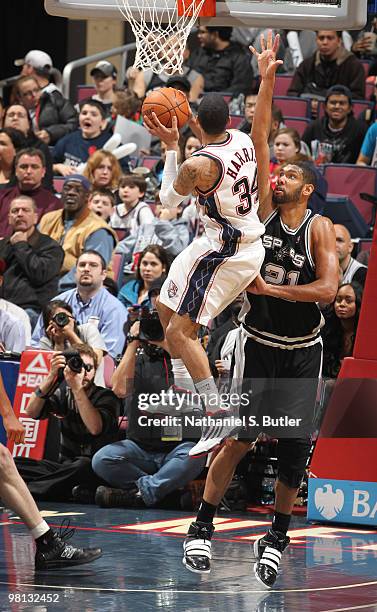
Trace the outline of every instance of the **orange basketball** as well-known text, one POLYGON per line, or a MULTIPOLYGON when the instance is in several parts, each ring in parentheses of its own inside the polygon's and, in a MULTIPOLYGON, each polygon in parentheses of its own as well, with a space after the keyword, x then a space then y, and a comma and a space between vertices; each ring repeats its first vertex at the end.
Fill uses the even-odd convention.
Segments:
POLYGON ((152 112, 154 112, 162 124, 166 127, 172 127, 172 119, 174 115, 177 116, 178 128, 183 127, 188 120, 191 114, 189 103, 185 94, 181 91, 174 88, 167 87, 150 92, 143 103, 141 111, 143 116, 151 117, 152 112))

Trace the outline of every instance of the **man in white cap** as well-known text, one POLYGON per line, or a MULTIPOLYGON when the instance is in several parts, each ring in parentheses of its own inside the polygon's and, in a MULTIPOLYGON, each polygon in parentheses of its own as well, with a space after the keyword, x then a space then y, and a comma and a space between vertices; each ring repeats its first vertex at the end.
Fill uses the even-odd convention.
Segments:
POLYGON ((56 90, 56 86, 49 81, 52 73, 53 63, 51 57, 46 53, 40 50, 30 50, 23 59, 18 59, 13 63, 17 66, 22 66, 21 76, 33 76, 37 81, 40 88, 44 91, 48 91, 51 84, 56 90))
POLYGON ((114 88, 117 83, 117 69, 112 63, 102 60, 97 63, 90 73, 93 78, 95 87, 97 93, 91 97, 101 102, 105 106, 108 117, 111 115, 111 108, 113 101, 113 96, 114 88))

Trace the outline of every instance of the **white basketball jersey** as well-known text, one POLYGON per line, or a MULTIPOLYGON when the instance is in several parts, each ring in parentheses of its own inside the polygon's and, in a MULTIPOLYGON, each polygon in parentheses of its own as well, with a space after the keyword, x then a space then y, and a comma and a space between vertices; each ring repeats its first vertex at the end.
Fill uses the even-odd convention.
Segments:
POLYGON ((197 201, 201 219, 205 227, 205 231, 208 238, 220 243, 228 242, 249 243, 258 239, 265 231, 264 225, 260 222, 257 213, 258 207, 257 166, 254 146, 249 136, 237 130, 228 130, 226 139, 223 143, 208 144, 194 153, 195 156, 206 156, 216 160, 221 170, 219 178, 213 186, 211 190, 205 193, 197 189, 199 195, 197 201))

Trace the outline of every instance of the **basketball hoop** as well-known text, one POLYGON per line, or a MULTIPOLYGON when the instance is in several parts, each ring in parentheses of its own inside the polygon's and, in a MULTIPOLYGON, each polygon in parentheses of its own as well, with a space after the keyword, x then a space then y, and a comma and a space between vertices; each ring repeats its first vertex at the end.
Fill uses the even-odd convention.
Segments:
MULTIPOLYGON (((149 69, 158 74, 163 72, 170 74, 182 73, 183 55, 189 33, 199 16, 203 14, 208 15, 208 5, 215 8, 215 0, 117 0, 118 7, 123 16, 130 24, 136 39, 136 54, 134 67, 140 69, 149 69)), ((212 14, 213 8, 209 8, 212 14)))

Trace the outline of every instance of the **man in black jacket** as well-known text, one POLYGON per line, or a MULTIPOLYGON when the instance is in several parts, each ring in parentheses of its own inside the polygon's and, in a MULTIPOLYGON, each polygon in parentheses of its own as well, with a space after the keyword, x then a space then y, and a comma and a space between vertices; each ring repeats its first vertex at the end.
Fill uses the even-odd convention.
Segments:
POLYGON ((88 491, 92 491, 92 499, 80 499, 81 502, 94 500, 94 490, 103 483, 94 473, 91 467, 91 461, 93 454, 104 445, 115 441, 118 437, 118 419, 120 411, 120 402, 111 390, 96 386, 94 382, 97 366, 97 357, 93 349, 85 344, 77 344, 72 347, 81 360, 80 364, 75 357, 75 363, 62 353, 55 353, 51 361, 51 369, 49 375, 30 397, 26 410, 28 416, 35 419, 47 419, 51 414, 59 419, 60 432, 59 456, 57 461, 45 459, 39 461, 26 458, 16 459, 15 464, 33 496, 37 499, 56 501, 68 501, 71 497, 75 498, 74 488, 84 485, 88 491))
POLYGON ((41 89, 35 76, 24 76, 17 80, 16 87, 17 94, 21 102, 27 109, 31 116, 35 134, 48 145, 53 145, 61 138, 77 129, 78 125, 78 115, 74 107, 70 101, 62 96, 60 92, 54 84, 50 83, 48 87, 43 90, 41 89))
POLYGON ((198 37, 201 48, 194 51, 189 60, 190 66, 205 76, 204 90, 208 92, 224 92, 234 95, 246 92, 253 80, 253 73, 250 55, 245 47, 230 40, 232 33, 232 27, 207 27, 201 26, 198 31, 198 37))
POLYGON ((325 106, 325 115, 310 123, 305 130, 302 139, 310 148, 313 158, 319 162, 344 163, 355 164, 361 148, 367 128, 365 123, 355 118, 352 111, 352 95, 350 90, 343 85, 335 85, 327 91, 325 106))
POLYGON ((64 251, 56 241, 38 231, 36 225, 38 217, 34 200, 30 197, 25 195, 19 195, 10 203, 9 214, 9 224, 12 229, 12 235, 8 238, 0 240, 0 257, 5 260, 7 267, 4 276, 2 291, 3 298, 25 309, 29 316, 33 327, 43 306, 57 294, 59 274, 64 257, 64 251))
POLYGON ((287 92, 289 96, 300 96, 305 93, 308 97, 312 96, 317 99, 325 97, 327 91, 332 85, 339 84, 347 86, 355 99, 365 99, 365 74, 362 64, 352 53, 347 51, 342 45, 341 31, 319 30, 317 34, 317 50, 314 55, 306 59, 299 65, 294 74, 291 85, 287 92))

